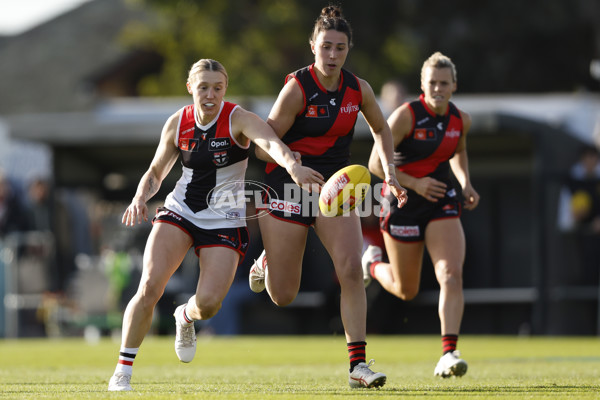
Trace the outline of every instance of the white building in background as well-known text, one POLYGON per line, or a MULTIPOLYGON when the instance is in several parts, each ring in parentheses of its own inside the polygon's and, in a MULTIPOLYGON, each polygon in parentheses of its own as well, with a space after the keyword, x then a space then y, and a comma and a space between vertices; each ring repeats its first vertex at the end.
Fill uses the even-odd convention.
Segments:
POLYGON ((36 178, 41 178, 49 181, 53 181, 52 151, 49 145, 42 142, 16 139, 11 137, 9 126, 5 121, 0 118, 0 167, 6 174, 19 191, 23 191, 30 181, 36 178))
POLYGON ((464 95, 456 94, 453 100, 458 107, 470 113, 486 112, 490 111, 513 115, 549 124, 554 127, 562 129, 588 144, 595 143, 600 149, 600 95, 596 93, 582 92, 574 93, 522 94, 464 95))

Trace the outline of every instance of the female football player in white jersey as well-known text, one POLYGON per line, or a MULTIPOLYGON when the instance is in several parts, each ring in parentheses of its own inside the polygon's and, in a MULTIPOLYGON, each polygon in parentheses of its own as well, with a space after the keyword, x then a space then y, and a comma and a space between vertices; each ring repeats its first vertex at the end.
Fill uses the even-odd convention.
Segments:
POLYGON ((250 141, 261 147, 289 173, 297 184, 324 184, 322 174, 300 164, 289 148, 282 143, 270 126, 256 115, 236 105, 223 100, 228 84, 228 76, 224 67, 216 60, 202 59, 195 63, 190 70, 187 84, 188 92, 193 96, 193 103, 175 112, 164 125, 157 150, 149 168, 140 181, 135 196, 122 217, 123 225, 132 226, 148 220, 149 214, 146 203, 158 191, 161 183, 181 156, 182 176, 155 215, 143 258, 143 272, 137 292, 130 301, 124 313, 122 339, 118 364, 108 386, 109 391, 132 391, 130 383, 133 361, 144 338, 150 327, 155 306, 161 297, 170 278, 180 265, 189 249, 193 247, 199 259, 200 272, 195 295, 175 310, 176 329, 175 352, 182 362, 192 362, 196 348, 194 321, 208 319, 216 314, 233 281, 236 269, 248 247, 248 234, 245 221, 245 201, 220 201, 219 196, 234 200, 244 189, 244 176, 247 166, 250 141))

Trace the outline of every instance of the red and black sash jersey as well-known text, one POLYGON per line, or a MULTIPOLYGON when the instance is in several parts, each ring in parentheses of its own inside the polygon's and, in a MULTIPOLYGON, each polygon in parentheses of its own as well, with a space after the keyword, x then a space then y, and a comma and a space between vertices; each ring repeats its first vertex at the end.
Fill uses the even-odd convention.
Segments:
POLYGON ((243 147, 236 142, 231 132, 231 116, 237 105, 229 102, 224 102, 216 120, 205 126, 201 126, 196 118, 194 105, 189 105, 183 108, 179 124, 176 142, 180 152, 183 169, 183 174, 167 201, 183 202, 194 213, 207 209, 211 190, 228 182, 243 182, 249 153, 249 145, 243 147))
POLYGON ((215 124, 210 124, 204 129, 196 123, 194 112, 194 104, 184 107, 179 127, 178 146, 181 155, 182 163, 185 167, 194 169, 201 173, 209 172, 235 163, 248 157, 249 152, 248 148, 242 148, 235 142, 231 133, 230 116, 237 104, 225 102, 215 124))
POLYGON ((438 179, 446 181, 450 173, 449 161, 454 155, 459 140, 463 132, 463 123, 460 111, 451 101, 445 115, 438 115, 428 107, 424 100, 424 95, 420 95, 419 99, 408 104, 413 116, 413 126, 410 134, 399 143, 394 152, 394 161, 399 170, 417 178, 428 176, 432 176, 438 179))
MULTIPOLYGON (((350 157, 350 144, 353 137, 356 120, 362 104, 362 94, 358 78, 353 74, 345 69, 341 70, 340 84, 336 91, 328 91, 319 82, 315 72, 314 64, 293 72, 286 77, 286 83, 290 79, 295 79, 302 91, 304 100, 304 108, 297 116, 292 126, 281 140, 289 146, 292 151, 298 151, 302 156, 302 160, 312 164, 310 160, 323 164, 335 163, 340 164, 347 163, 350 157)), ((267 171, 275 167, 275 165, 267 166, 267 171)))

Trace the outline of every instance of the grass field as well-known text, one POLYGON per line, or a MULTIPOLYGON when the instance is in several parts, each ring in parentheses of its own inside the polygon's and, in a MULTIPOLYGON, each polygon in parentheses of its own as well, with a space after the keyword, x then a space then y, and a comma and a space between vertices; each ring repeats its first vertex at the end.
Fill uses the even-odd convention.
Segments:
POLYGON ((170 399, 331 399, 367 397, 377 399, 424 398, 433 399, 467 398, 471 399, 528 398, 600 398, 600 337, 507 337, 463 335, 459 343, 463 356, 470 363, 466 377, 442 380, 433 376, 433 370, 440 355, 440 341, 438 336, 372 336, 368 338, 367 357, 377 359, 373 369, 387 373, 388 383, 381 389, 352 389, 348 387, 347 359, 344 338, 340 336, 271 336, 199 337, 196 359, 190 365, 178 362, 173 349, 173 337, 151 337, 146 339, 135 362, 132 383, 135 392, 123 393, 106 392, 107 384, 117 361, 119 344, 107 338, 92 346, 81 339, 44 340, 40 339, 0 340, 0 399, 94 399, 119 398, 170 399))

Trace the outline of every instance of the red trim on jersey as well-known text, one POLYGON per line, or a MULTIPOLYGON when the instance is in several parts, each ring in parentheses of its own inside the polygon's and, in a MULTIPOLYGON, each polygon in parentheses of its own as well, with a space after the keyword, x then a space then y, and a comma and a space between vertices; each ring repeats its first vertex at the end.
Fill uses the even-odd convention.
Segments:
POLYGON ((412 117, 412 123, 410 132, 408 136, 406 137, 410 137, 414 135, 414 132, 416 123, 416 119, 414 111, 412 107, 408 107, 412 117))
MULTIPOLYGON (((429 107, 425 101, 425 96, 426 95, 422 94, 419 96, 419 100, 424 107, 427 113, 428 112, 432 117, 435 117, 439 114, 437 114, 429 107)), ((445 114, 444 112, 444 116, 448 115, 450 108, 450 107, 448 104, 445 114)))
POLYGON ((301 110, 297 113, 297 116, 301 116, 305 111, 306 107, 306 94, 303 87, 296 76, 293 74, 288 74, 286 78, 285 83, 286 83, 292 78, 295 80, 299 87, 302 93, 303 97, 303 106, 301 110))
POLYGON ((223 108, 216 123, 217 123, 215 138, 230 137, 234 142, 231 144, 236 144, 230 130, 230 115, 233 109, 237 105, 229 102, 224 102, 223 108), (225 118, 219 118, 223 115, 228 116, 225 118))
POLYGON ((189 151, 190 144, 189 139, 193 139, 195 130, 195 118, 194 116, 195 108, 193 104, 184 107, 181 115, 179 125, 179 129, 177 141, 177 147, 185 151, 189 151))
MULTIPOLYGON (((317 76, 315 71, 314 70, 314 63, 309 66, 309 71, 314 80, 317 85, 323 92, 328 93, 328 90, 322 85, 317 76)), ((343 75, 344 74, 340 73, 340 81, 337 91, 341 90, 343 83, 343 75)))

